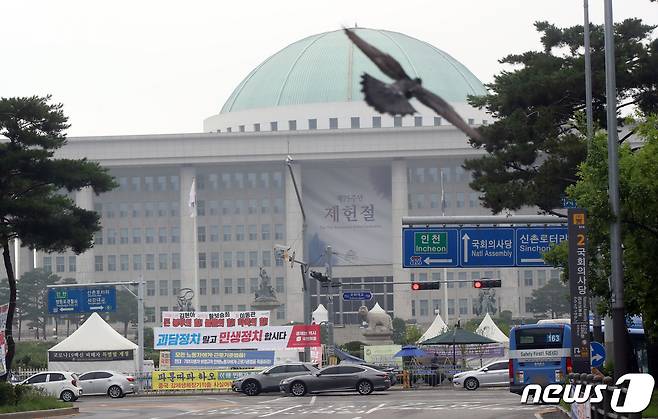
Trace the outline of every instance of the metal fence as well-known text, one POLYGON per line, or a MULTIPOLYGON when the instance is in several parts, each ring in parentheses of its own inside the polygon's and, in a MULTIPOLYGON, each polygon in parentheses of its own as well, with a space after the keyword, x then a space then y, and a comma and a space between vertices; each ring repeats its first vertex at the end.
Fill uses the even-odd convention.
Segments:
MULTIPOLYGON (((627 393, 627 385, 619 386, 613 385, 614 381, 612 377, 606 377, 590 374, 577 374, 573 373, 568 376, 570 384, 591 384, 595 385, 600 384, 605 384, 606 388, 603 392, 603 401, 599 403, 585 403, 590 413, 590 417, 593 419, 641 419, 641 413, 617 413, 612 410, 611 405, 612 394, 614 390, 621 390, 621 404, 627 393)), ((572 404, 572 412, 574 407, 572 404)))

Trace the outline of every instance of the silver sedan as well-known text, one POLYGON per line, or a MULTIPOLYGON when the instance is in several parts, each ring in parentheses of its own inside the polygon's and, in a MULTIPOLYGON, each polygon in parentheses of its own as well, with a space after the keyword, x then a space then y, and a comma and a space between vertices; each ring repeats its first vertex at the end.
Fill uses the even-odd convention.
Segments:
POLYGON ((329 366, 312 375, 291 377, 281 381, 280 386, 281 392, 295 396, 303 396, 308 393, 330 391, 339 391, 349 390, 356 391, 360 394, 365 395, 369 394, 376 390, 381 391, 386 390, 392 385, 388 374, 363 365, 340 365, 338 366, 329 366))
POLYGON ((479 387, 494 386, 509 386, 509 378, 508 361, 497 361, 488 364, 477 370, 464 372, 453 375, 453 385, 456 387, 463 387, 468 390, 475 390, 479 387))
POLYGON ((83 390, 83 395, 108 395, 113 398, 119 398, 123 397, 127 394, 135 392, 135 377, 112 371, 104 370, 86 372, 79 376, 79 382, 83 390))

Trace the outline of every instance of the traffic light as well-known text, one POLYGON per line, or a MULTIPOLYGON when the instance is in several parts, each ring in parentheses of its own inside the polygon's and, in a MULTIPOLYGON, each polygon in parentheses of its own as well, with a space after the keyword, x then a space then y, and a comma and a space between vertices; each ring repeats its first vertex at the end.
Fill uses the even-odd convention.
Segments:
POLYGON ((440 289, 441 282, 412 282, 411 284, 411 288, 413 291, 424 290, 440 289))
POLYGON ((473 281, 473 287, 477 289, 497 288, 501 287, 501 280, 499 279, 479 279, 481 280, 477 280, 473 281))

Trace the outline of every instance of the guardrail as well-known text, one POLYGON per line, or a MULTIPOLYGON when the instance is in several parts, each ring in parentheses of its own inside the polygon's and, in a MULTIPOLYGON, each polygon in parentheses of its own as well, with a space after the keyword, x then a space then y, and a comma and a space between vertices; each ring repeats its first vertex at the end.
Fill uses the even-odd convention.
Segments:
POLYGON ((614 390, 621 390, 622 395, 620 398, 625 398, 627 391, 627 385, 618 386, 614 385, 614 381, 612 377, 589 374, 581 374, 572 373, 567 376, 571 384, 590 384, 594 385, 603 384, 607 386, 602 393, 603 397, 603 401, 599 403, 593 404, 588 402, 584 404, 589 406, 590 415, 591 419, 639 419, 642 417, 641 413, 617 413, 612 410, 611 405, 612 394, 614 390))

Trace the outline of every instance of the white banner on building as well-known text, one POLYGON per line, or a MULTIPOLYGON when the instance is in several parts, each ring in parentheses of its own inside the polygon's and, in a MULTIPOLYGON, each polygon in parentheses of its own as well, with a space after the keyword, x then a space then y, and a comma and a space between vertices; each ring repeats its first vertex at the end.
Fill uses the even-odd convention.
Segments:
POLYGON ((162 313, 162 326, 167 327, 203 328, 213 327, 230 328, 259 327, 268 326, 270 321, 270 311, 235 311, 213 312, 186 312, 166 311, 162 313))
POLYGON ((184 328, 172 327, 154 328, 154 350, 182 349, 257 349, 261 350, 288 349, 321 346, 320 325, 295 325, 293 326, 269 326, 243 329, 231 328, 184 328))
POLYGON ((303 198, 308 221, 306 237, 309 255, 308 260, 320 260, 328 244, 342 257, 335 257, 333 261, 334 265, 359 264, 390 264, 392 260, 392 240, 391 170, 389 166, 352 167, 323 165, 319 167, 304 168, 303 177, 303 198))
POLYGON ((6 364, 5 359, 7 348, 5 333, 7 317, 8 312, 9 304, 0 305, 0 375, 6 374, 6 364))

